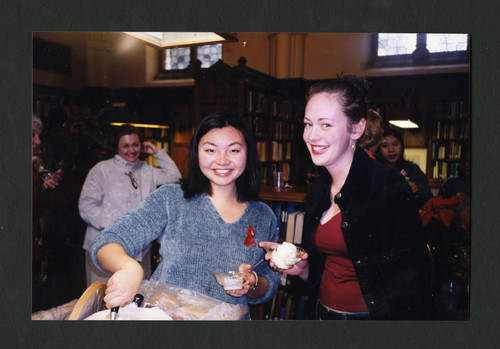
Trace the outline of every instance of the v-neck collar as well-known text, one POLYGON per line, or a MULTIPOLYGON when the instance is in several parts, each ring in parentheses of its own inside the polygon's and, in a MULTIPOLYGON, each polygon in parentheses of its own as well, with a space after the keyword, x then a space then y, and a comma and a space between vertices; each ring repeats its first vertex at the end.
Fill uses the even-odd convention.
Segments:
POLYGON ((214 216, 219 222, 221 224, 229 225, 234 224, 236 224, 241 221, 246 214, 249 209, 250 201, 247 201, 246 206, 243 212, 238 219, 232 222, 228 222, 224 220, 219 212, 209 197, 208 194, 204 193, 201 196, 204 201, 209 205, 210 209, 210 210, 214 216))

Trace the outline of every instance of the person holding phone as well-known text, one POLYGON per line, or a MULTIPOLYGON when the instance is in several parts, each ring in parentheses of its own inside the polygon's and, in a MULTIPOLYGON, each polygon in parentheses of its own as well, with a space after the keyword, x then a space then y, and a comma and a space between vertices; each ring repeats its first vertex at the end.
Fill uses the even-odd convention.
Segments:
MULTIPOLYGON (((91 261, 88 253, 94 241, 101 231, 113 223, 117 218, 125 215, 136 208, 140 202, 160 185, 170 183, 176 183, 180 181, 181 175, 175 163, 164 150, 160 150, 153 144, 149 142, 142 142, 139 130, 134 126, 127 124, 119 127, 116 131, 114 143, 117 151, 113 158, 99 162, 90 170, 83 185, 78 203, 80 216, 87 224, 83 247, 86 251, 86 271, 87 287, 96 281, 107 281, 110 275, 98 270, 91 261), (158 162, 160 168, 149 165, 144 161, 139 159, 141 152, 153 155, 158 162)), ((144 269, 144 277, 149 278, 151 274, 151 247, 147 246, 137 257, 144 269)))

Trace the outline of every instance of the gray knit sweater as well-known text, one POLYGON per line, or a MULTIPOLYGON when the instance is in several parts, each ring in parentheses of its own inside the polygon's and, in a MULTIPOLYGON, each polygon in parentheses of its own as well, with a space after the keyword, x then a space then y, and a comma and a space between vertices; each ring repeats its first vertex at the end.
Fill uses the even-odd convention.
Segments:
POLYGON ((229 303, 246 305, 250 303, 255 304, 269 300, 276 292, 279 281, 279 273, 271 269, 267 263, 262 263, 255 269, 258 275, 267 279, 269 286, 267 293, 260 298, 251 300, 245 296, 238 298, 229 296, 215 280, 213 273, 236 270, 241 263, 255 264, 264 257, 265 251, 257 245, 261 241, 278 241, 277 220, 271 209, 265 203, 250 201, 240 219, 233 223, 226 223, 219 214, 206 194, 197 195, 188 199, 183 199, 183 192, 179 185, 167 183, 152 193, 131 213, 121 218, 100 233, 91 249, 91 257, 98 268, 102 270, 97 260, 96 254, 101 247, 110 243, 117 243, 123 246, 126 252, 133 257, 152 241, 158 238, 161 245, 160 249, 161 261, 153 275, 152 279, 200 292, 204 294, 229 303), (244 243, 249 225, 255 229, 255 247, 248 247, 244 243))

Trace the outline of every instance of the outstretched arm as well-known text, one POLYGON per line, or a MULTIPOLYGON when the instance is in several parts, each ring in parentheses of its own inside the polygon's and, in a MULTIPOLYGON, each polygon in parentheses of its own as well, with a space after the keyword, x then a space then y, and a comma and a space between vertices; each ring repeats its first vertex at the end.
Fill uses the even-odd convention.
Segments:
POLYGON ((137 294, 143 278, 143 270, 140 264, 126 253, 124 249, 120 244, 112 243, 104 246, 97 251, 97 258, 102 268, 107 271, 113 274, 108 281, 104 299, 107 307, 110 308, 122 305, 133 299, 134 295, 137 294))

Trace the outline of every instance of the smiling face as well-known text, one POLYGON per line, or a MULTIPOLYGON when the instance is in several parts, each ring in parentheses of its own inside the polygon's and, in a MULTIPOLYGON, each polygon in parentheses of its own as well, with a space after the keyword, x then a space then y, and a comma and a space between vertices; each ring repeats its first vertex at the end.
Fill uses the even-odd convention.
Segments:
POLYGON ((318 166, 325 166, 331 172, 338 168, 349 168, 353 158, 353 146, 358 138, 362 135, 365 123, 364 118, 356 124, 351 125, 348 118, 343 112, 338 95, 322 92, 312 96, 309 100, 305 110, 303 139, 306 144, 311 156, 313 163, 318 166))
POLYGON ((201 171, 209 180, 213 188, 218 186, 222 187, 227 186, 235 186, 235 180, 245 171, 247 156, 247 147, 242 134, 234 127, 229 126, 221 128, 215 128, 206 133, 200 140, 198 147, 198 154, 199 164, 201 171))
POLYGON ((141 146, 139 138, 137 134, 127 134, 120 137, 118 144, 118 154, 126 161, 131 162, 135 162, 139 158, 141 151, 141 146))
POLYGON ((391 166, 395 166, 397 162, 400 158, 402 154, 402 147, 401 143, 397 137, 391 135, 387 135, 382 141, 379 147, 381 154, 384 158, 391 166))

